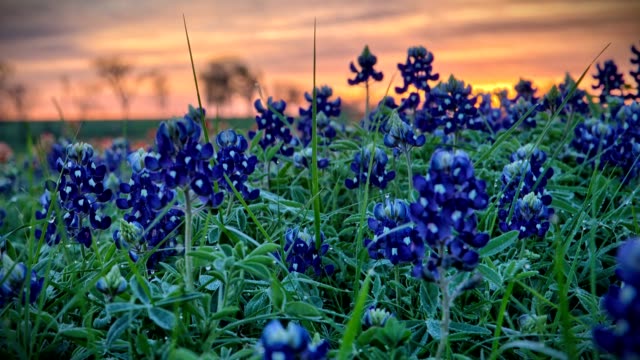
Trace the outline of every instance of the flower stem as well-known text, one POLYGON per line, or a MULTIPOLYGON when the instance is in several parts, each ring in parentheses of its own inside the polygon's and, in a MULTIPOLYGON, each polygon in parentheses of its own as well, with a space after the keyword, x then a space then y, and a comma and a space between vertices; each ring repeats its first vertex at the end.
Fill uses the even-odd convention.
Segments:
POLYGON ((409 187, 411 189, 413 189, 412 177, 413 177, 412 171, 411 160, 411 148, 408 146, 405 147, 405 152, 407 163, 407 171, 408 175, 409 187))
POLYGON ((185 277, 186 287, 187 291, 193 291, 193 280, 192 276, 193 268, 192 257, 191 259, 190 253, 192 245, 192 207, 189 189, 185 189, 185 246, 184 250, 185 260, 185 277))
POLYGON ((449 333, 450 319, 450 296, 448 288, 448 280, 446 277, 442 277, 438 282, 440 288, 442 303, 442 318, 440 326, 440 342, 437 351, 436 355, 436 359, 441 359, 445 349, 447 342, 449 333))

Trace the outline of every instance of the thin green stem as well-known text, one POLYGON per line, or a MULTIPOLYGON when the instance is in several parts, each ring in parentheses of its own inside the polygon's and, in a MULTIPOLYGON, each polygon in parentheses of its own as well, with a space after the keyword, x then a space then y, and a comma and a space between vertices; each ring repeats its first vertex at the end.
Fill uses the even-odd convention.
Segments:
MULTIPOLYGON (((413 175, 412 170, 411 153, 411 149, 408 145, 405 149, 405 153, 407 164, 407 170, 409 186, 409 189, 413 189, 413 175)), ((411 198, 413 193, 410 190, 410 196, 411 198)))
POLYGON ((315 241, 316 249, 319 251, 322 245, 321 228, 319 187, 318 158, 318 143, 317 120, 317 100, 316 77, 316 24, 314 19, 313 62, 313 90, 312 113, 312 159, 310 168, 311 170, 314 217, 315 241))
MULTIPOLYGON (((451 301, 449 291, 448 289, 449 285, 449 281, 447 277, 442 277, 438 283, 440 289, 442 302, 442 317, 440 327, 440 340, 436 355, 436 359, 441 359, 445 349, 448 339, 450 323, 450 309, 451 301)), ((440 269, 441 274, 444 274, 444 270, 440 269)))
POLYGON ((185 192, 185 246, 184 250, 185 256, 185 273, 186 291, 193 291, 193 266, 192 259, 190 255, 192 244, 192 205, 190 196, 188 187, 185 192))

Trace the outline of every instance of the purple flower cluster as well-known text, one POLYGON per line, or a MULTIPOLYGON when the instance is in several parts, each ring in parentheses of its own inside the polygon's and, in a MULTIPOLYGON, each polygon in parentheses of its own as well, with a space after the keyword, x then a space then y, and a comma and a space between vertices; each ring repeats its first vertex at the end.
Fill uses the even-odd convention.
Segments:
POLYGON ((384 135, 383 139, 385 146, 401 152, 409 151, 414 147, 419 147, 425 144, 426 139, 424 134, 417 135, 414 130, 413 126, 406 120, 408 116, 402 116, 397 112, 393 112, 387 120, 383 123, 382 128, 384 135))
POLYGON ((397 66, 401 73, 403 82, 403 86, 394 88, 399 95, 405 92, 409 89, 409 86, 414 86, 417 90, 422 90, 426 93, 430 93, 429 81, 437 81, 439 78, 439 74, 433 72, 433 68, 432 64, 434 57, 432 53, 422 46, 408 48, 408 52, 406 62, 397 66))
POLYGON ((104 155, 103 163, 106 165, 109 172, 119 173, 122 165, 126 163, 128 155, 131 153, 129 143, 126 139, 122 138, 117 138, 113 140, 112 144, 109 148, 105 150, 104 155))
POLYGON ((263 360, 278 360, 282 359, 293 360, 319 360, 326 359, 329 348, 329 344, 325 339, 319 342, 313 343, 311 337, 305 328, 292 322, 289 323, 285 329, 279 320, 271 320, 264 329, 258 345, 258 350, 263 360))
MULTIPOLYGON (((288 157, 292 156, 294 151, 295 141, 291 133, 290 127, 293 123, 293 118, 284 114, 286 107, 286 102, 283 100, 275 101, 269 96, 266 107, 259 98, 255 101, 254 106, 258 113, 256 116, 256 122, 259 130, 263 130, 264 133, 259 141, 260 145, 264 151, 269 147, 279 146, 279 154, 288 157)), ((256 133, 250 130, 248 138, 253 139, 256 133)))
POLYGON ((548 180, 554 173, 553 168, 545 168, 545 163, 547 156, 545 152, 535 148, 530 144, 522 147, 512 154, 510 159, 512 162, 504 167, 501 177, 502 185, 502 194, 499 200, 498 211, 499 226, 502 231, 518 230, 520 239, 532 236, 544 237, 549 228, 549 218, 555 212, 550 206, 552 198, 544 189, 548 180))
POLYGON ((200 140, 201 136, 201 127, 196 121, 199 111, 192 109, 184 118, 167 121, 161 123, 156 133, 156 147, 155 152, 149 153, 144 159, 145 168, 154 173, 154 180, 159 182, 171 189, 181 188, 186 190, 191 189, 213 208, 219 206, 223 199, 223 195, 214 191, 214 185, 212 181, 212 169, 210 161, 214 154, 213 144, 207 143, 203 144, 200 140))
POLYGON ((27 266, 23 263, 15 263, 7 254, 1 253, 0 283, 0 309, 14 299, 19 298, 24 303, 26 299, 27 291, 26 287, 29 286, 29 294, 28 303, 34 303, 38 297, 42 289, 44 278, 39 278, 36 272, 32 269, 29 275, 27 271, 27 266))
POLYGON ((640 172, 640 129, 640 104, 634 101, 628 105, 624 105, 611 112, 611 116, 598 119, 591 118, 576 126, 574 139, 571 144, 578 153, 576 161, 582 163, 599 157, 600 167, 611 166, 616 167, 622 170, 622 178, 626 182, 637 177, 640 172))
POLYGON ((347 178, 345 181, 345 186, 349 189, 353 189, 366 184, 367 179, 369 172, 369 165, 372 161, 370 184, 384 190, 389 182, 395 178, 395 171, 386 171, 385 167, 388 162, 388 155, 381 149, 374 146, 370 146, 356 153, 350 167, 351 171, 355 173, 354 178, 347 178), (373 160, 370 159, 373 155, 373 160))
POLYGON ((536 97, 535 94, 537 92, 537 88, 533 88, 532 81, 523 79, 521 78, 514 88, 516 92, 516 96, 513 100, 513 102, 517 102, 521 98, 529 102, 534 104, 538 102, 539 98, 536 97))
POLYGON ((386 198, 384 202, 375 204, 373 212, 374 217, 368 217, 368 226, 374 235, 373 239, 365 238, 364 244, 368 251, 370 258, 375 259, 388 259, 391 263, 395 265, 402 262, 410 262, 414 263, 424 256, 424 244, 417 231, 410 226, 409 209, 407 203, 401 200, 393 200, 386 198))
POLYGON ((629 239, 618 250, 617 259, 618 265, 616 274, 624 283, 622 287, 610 286, 609 290, 602 300, 602 307, 613 322, 613 328, 599 325, 593 329, 593 339, 595 343, 601 350, 612 354, 621 359, 633 359, 640 358, 640 239, 629 239))
POLYGON ((133 170, 130 181, 120 183, 120 197, 116 201, 117 207, 124 210, 129 210, 124 216, 119 229, 113 232, 113 238, 117 247, 128 249, 129 255, 133 261, 137 261, 141 255, 146 252, 153 251, 146 264, 150 268, 154 267, 157 262, 174 253, 176 245, 175 236, 171 236, 172 232, 178 227, 185 215, 181 210, 175 209, 164 210, 173 202, 176 191, 168 187, 161 182, 156 181, 160 174, 152 172, 142 167, 143 159, 148 155, 141 149, 128 157, 129 161, 133 170))
POLYGON ((636 49, 636 48, 633 44, 631 48, 632 54, 636 57, 630 59, 630 63, 636 67, 635 70, 630 71, 629 73, 634 80, 636 84, 636 94, 630 93, 627 96, 627 98, 634 99, 640 102, 640 50, 636 49))
POLYGON ((384 327, 388 319, 393 317, 394 315, 388 311, 384 309, 380 308, 376 308, 375 306, 371 306, 365 310, 362 321, 362 325, 363 331, 372 327, 384 327))
MULTIPOLYGON (((566 114, 571 112, 584 115, 586 116, 590 112, 589 105, 586 99, 587 97, 587 92, 579 88, 576 88, 573 94, 566 103, 565 107, 562 111, 566 114)), ((564 81, 558 88, 561 94, 563 100, 568 97, 571 90, 575 85, 575 81, 567 74, 564 81)))
MULTIPOLYGON (((308 269, 313 269, 314 273, 318 277, 324 275, 331 275, 334 271, 334 265, 330 264, 324 265, 322 259, 329 249, 329 245, 325 241, 324 234, 321 234, 322 244, 319 249, 316 248, 315 241, 315 237, 305 229, 301 231, 298 227, 289 229, 285 232, 285 244, 284 251, 286 255, 286 261, 289 271, 303 273, 308 269)), ((279 259, 279 254, 275 256, 279 259)))
MULTIPOLYGON (((471 85, 465 85, 464 81, 458 80, 451 76, 447 82, 441 83, 434 87, 429 96, 425 105, 425 111, 429 111, 435 125, 443 127, 445 134, 453 133, 468 126, 476 117, 477 109, 475 105, 477 97, 471 95, 471 85)), ((415 124, 424 127, 424 121, 415 124)), ((419 127, 423 131, 427 131, 429 127, 425 128, 419 127)))
POLYGON ((355 79, 348 79, 348 85, 354 85, 362 83, 368 83, 370 78, 376 81, 380 81, 384 78, 382 72, 377 71, 373 68, 377 62, 377 57, 370 52, 369 47, 365 45, 363 52, 359 55, 357 60, 361 70, 358 70, 353 62, 350 63, 350 71, 356 74, 355 79))
MULTIPOLYGON (((316 89, 316 108, 317 112, 316 119, 319 144, 324 145, 328 145, 337 134, 337 126, 332 120, 340 116, 341 110, 341 98, 331 99, 333 92, 332 88, 326 85, 316 89)), ((300 118, 297 127, 301 136, 300 140, 305 147, 311 143, 312 137, 313 95, 305 91, 304 97, 309 104, 308 108, 300 108, 299 111, 300 118)))
POLYGON ((477 217, 475 212, 486 208, 488 204, 485 182, 476 178, 470 158, 464 151, 458 150, 454 152, 438 148, 432 156, 429 170, 426 176, 414 175, 413 186, 418 192, 418 199, 409 206, 409 215, 414 224, 419 236, 431 249, 429 258, 426 264, 420 262, 414 269, 414 275, 431 281, 440 279, 444 272, 452 267, 462 271, 472 271, 479 263, 479 256, 475 249, 483 248, 489 241, 489 234, 477 232, 477 217))
MULTIPOLYGON (((237 190, 247 202, 258 198, 260 191, 259 189, 250 190, 246 183, 248 176, 254 172, 257 162, 257 157, 252 155, 250 156, 245 153, 248 147, 248 143, 244 136, 238 134, 233 130, 225 130, 216 135, 216 142, 219 148, 215 156, 216 164, 211 170, 210 177, 217 180, 221 187, 225 189, 233 198, 233 187, 237 190), (229 178, 231 184, 227 183, 225 176, 229 178)), ((197 180, 201 180, 202 183, 195 182, 197 187, 204 182, 206 189, 209 179, 203 176, 199 176, 197 180)), ((194 189, 195 193, 201 194, 194 189)))
POLYGON ((612 60, 606 60, 602 66, 598 62, 597 67, 597 73, 592 77, 597 81, 597 85, 591 85, 594 90, 600 89, 601 92, 599 96, 601 105, 607 103, 607 97, 615 94, 611 92, 618 91, 622 96, 622 90, 624 83, 623 74, 618 71, 617 64, 612 60))
MULTIPOLYGON (((58 208, 62 211, 62 218, 69 237, 74 239, 88 248, 92 242, 92 229, 99 230, 107 230, 111 224, 111 218, 101 212, 102 204, 111 200, 113 196, 112 191, 104 186, 104 180, 107 170, 106 165, 95 165, 93 148, 89 145, 84 143, 77 143, 72 145, 68 145, 65 160, 58 158, 57 163, 57 170, 61 173, 58 184, 47 182, 47 189, 41 199, 43 210, 36 212, 36 219, 41 220, 47 217, 51 196, 50 191, 57 191, 58 208)), ((45 231, 45 238, 49 246, 58 243, 60 239, 55 222, 55 215, 53 211, 49 216, 47 227, 45 231)), ((43 230, 37 229, 35 238, 40 238, 43 230)))

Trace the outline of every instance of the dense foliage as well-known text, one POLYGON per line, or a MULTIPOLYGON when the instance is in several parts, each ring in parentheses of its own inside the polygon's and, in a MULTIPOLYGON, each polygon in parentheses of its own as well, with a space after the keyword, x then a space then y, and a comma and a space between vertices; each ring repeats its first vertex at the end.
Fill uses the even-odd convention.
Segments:
MULTIPOLYGON (((453 76, 440 82, 435 54, 421 46, 409 48, 405 62, 398 64, 402 85, 394 88, 399 99, 389 95, 367 110, 362 119, 341 118, 341 99, 326 85, 305 94, 308 103, 295 116, 282 99, 257 99, 255 128, 246 134, 235 128, 208 135, 204 109, 190 107, 184 117, 159 124, 153 145, 133 150, 125 139, 119 139, 105 152, 67 138, 29 148, 29 152, 0 166, 0 327, 0 353, 10 358, 322 359, 327 358, 389 359, 438 358, 638 358, 640 354, 640 240, 632 240, 640 234, 640 117, 638 68, 633 70, 628 84, 612 59, 596 66, 594 94, 576 88, 583 78, 567 80, 541 95, 530 80, 520 79, 512 99, 507 92, 491 94, 473 93, 472 86, 453 76)), ((350 68, 353 75, 348 84, 368 89, 384 76, 375 69, 378 59, 367 46, 350 68)), ((631 64, 638 65, 638 50, 633 46, 631 64)))

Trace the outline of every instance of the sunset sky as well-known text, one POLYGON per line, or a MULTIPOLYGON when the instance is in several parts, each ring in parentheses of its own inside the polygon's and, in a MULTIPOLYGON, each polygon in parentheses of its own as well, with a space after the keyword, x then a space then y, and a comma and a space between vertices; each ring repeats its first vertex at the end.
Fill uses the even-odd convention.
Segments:
MULTIPOLYGON (((378 57, 378 68, 386 74, 383 82, 374 85, 374 100, 383 94, 399 62, 405 62, 407 47, 422 45, 435 54, 434 69, 445 80, 451 73, 478 89, 490 90, 499 87, 512 87, 520 77, 530 79, 542 89, 562 80, 567 71, 576 78, 608 42, 612 44, 598 62, 614 58, 628 80, 630 44, 640 45, 640 0, 585 1, 515 0, 459 0, 447 1, 403 0, 307 1, 277 0, 261 1, 239 0, 232 1, 210 0, 179 2, 173 0, 101 1, 73 0, 0 0, 0 59, 11 64, 15 74, 9 81, 27 86, 28 117, 32 119, 57 119, 57 114, 51 98, 57 98, 67 119, 76 119, 80 114, 74 102, 85 101, 95 103, 96 107, 86 113, 92 118, 118 118, 122 114, 112 93, 91 67, 92 58, 117 55, 130 61, 141 72, 156 69, 168 75, 169 102, 165 110, 155 106, 149 86, 141 86, 132 102, 131 117, 136 118, 166 118, 184 113, 188 103, 197 103, 182 21, 183 12, 187 19, 196 68, 204 70, 208 60, 221 57, 238 57, 260 71, 263 79, 261 85, 268 96, 275 83, 292 83, 310 91, 312 78, 313 22, 317 18, 317 83, 331 85, 336 95, 352 101, 364 94, 364 89, 348 87, 349 62, 355 59, 366 43, 378 57), (62 77, 67 77, 70 86, 64 90, 62 77)), ((245 107, 230 110, 245 113, 245 107)))

